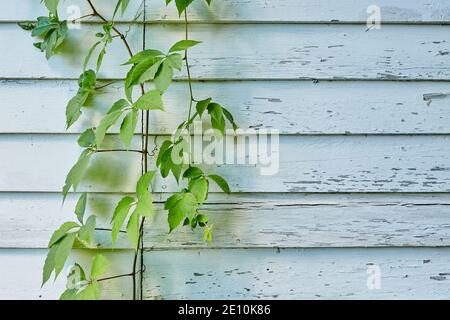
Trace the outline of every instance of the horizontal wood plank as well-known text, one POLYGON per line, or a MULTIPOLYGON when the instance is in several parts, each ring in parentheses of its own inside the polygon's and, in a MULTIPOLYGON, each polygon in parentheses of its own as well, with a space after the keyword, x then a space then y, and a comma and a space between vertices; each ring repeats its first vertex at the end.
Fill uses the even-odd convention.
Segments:
POLYGON ((145 263, 148 270, 145 275, 145 298, 150 299, 202 299, 206 296, 210 299, 446 299, 450 293, 449 278, 450 249, 315 249, 297 250, 293 249, 275 250, 268 249, 228 250, 206 250, 160 251, 149 252, 145 256, 145 263), (380 289, 369 289, 367 282, 379 271, 380 278, 380 289))
MULTIPOLYGON (((188 228, 181 228, 168 235, 167 212, 163 210, 161 203, 155 206, 155 219, 149 219, 146 225, 145 244, 146 248, 161 249, 194 248, 204 247, 209 248, 287 247, 292 248, 325 247, 403 247, 407 246, 422 247, 450 246, 448 237, 450 226, 448 222, 450 199, 450 195, 365 195, 309 195, 305 194, 285 195, 241 195, 224 196, 219 194, 213 194, 208 203, 202 208, 201 212, 207 214, 214 226, 214 242, 208 245, 203 241, 201 229, 193 232, 188 228)), ((61 195, 41 193, 37 194, 0 193, 0 248, 45 248, 53 232, 65 221, 74 221, 74 209, 78 196, 70 196, 62 207, 61 195)), ((102 194, 89 194, 87 215, 93 214, 97 215, 97 226, 103 228, 111 228, 110 221, 115 207, 122 195, 102 194)), ((102 248, 111 248, 110 232, 105 231, 97 231, 96 240, 102 248)), ((130 248, 125 234, 121 234, 114 248, 130 248)), ((155 195, 156 201, 161 200, 161 195, 155 195)))
MULTIPOLYGON (((210 8, 202 1, 195 1, 191 4, 189 14, 192 21, 213 22, 311 22, 315 23, 328 22, 338 23, 343 22, 349 22, 366 23, 369 16, 367 11, 370 6, 376 5, 380 8, 382 23, 436 23, 450 21, 449 4, 444 0, 435 0, 431 1, 421 0, 410 1, 406 0, 380 0, 375 3, 369 0, 345 0, 341 1, 327 0, 256 0, 252 1, 240 0, 232 0, 228 1, 212 1, 210 8)), ((146 21, 182 21, 178 17, 178 13, 173 5, 166 7, 159 1, 148 1, 146 21)))
MULTIPOLYGON (((195 1, 191 4, 189 12, 190 20, 194 22, 218 22, 225 23, 248 22, 312 22, 316 23, 327 22, 337 23, 342 22, 365 23, 369 15, 367 11, 369 6, 374 5, 373 1, 367 0, 346 0, 337 2, 332 0, 306 0, 302 1, 294 0, 255 0, 250 2, 245 0, 230 0, 226 1, 213 1, 209 8, 204 1, 195 1)), ((445 23, 450 21, 449 4, 444 0, 379 0, 375 3, 381 8, 382 23, 445 23)), ((0 5, 0 21, 18 21, 35 19, 39 15, 47 15, 44 8, 40 3, 30 0, 26 0, 19 6, 5 2, 0 5)), ((182 22, 173 4, 166 7, 164 1, 147 1, 146 21, 182 22)), ((74 0, 70 2, 62 2, 59 10, 62 18, 70 17, 73 12, 67 9, 74 5, 80 7, 82 14, 87 14, 91 11, 84 0, 74 0)), ((141 2, 140 0, 132 0, 126 14, 117 18, 121 21, 129 21, 133 20, 135 12, 141 2)), ((110 16, 115 4, 109 0, 96 0, 95 4, 104 15, 110 16)))
MULTIPOLYGON (((22 0, 19 6, 15 3, 3 2, 0 5, 0 22, 34 21, 39 16, 48 16, 48 11, 45 6, 40 1, 28 0, 22 0)), ((74 0, 70 1, 60 1, 58 9, 58 13, 61 20, 66 20, 71 21, 85 15, 92 13, 92 9, 91 8, 86 0, 74 0)), ((142 22, 144 18, 143 13, 136 18, 137 14, 142 11, 143 6, 141 6, 142 1, 138 0, 133 0, 129 2, 128 9, 122 16, 119 12, 116 18, 116 22, 129 22, 133 21, 142 22)), ((92 1, 100 13, 106 17, 112 17, 117 2, 109 0, 97 0, 92 1)), ((101 22, 101 19, 89 17, 82 20, 83 21, 92 21, 101 22)))
MULTIPOLYGON (((42 279, 42 270, 47 253, 47 250, 23 249, 0 249, 0 263, 2 272, 0 272, 0 300, 52 300, 59 299, 60 295, 64 292, 66 285, 66 276, 75 261, 83 266, 84 270, 89 270, 93 256, 91 252, 76 250, 73 255, 69 260, 61 274, 55 282, 51 280, 41 289, 42 279)), ((101 283, 102 299, 132 299, 132 283, 130 278, 122 278, 111 281, 106 281, 101 283)), ((111 262, 112 266, 107 272, 105 276, 127 273, 132 269, 133 251, 118 251, 114 252, 100 252, 111 262)))
MULTIPOLYGON (((448 164, 450 149, 449 136, 280 136, 279 164, 276 149, 265 165, 244 164, 212 165, 204 165, 205 172, 215 172, 228 178, 232 192, 450 192, 450 171, 448 164), (261 174, 275 173, 273 176, 261 174)), ((77 135, 0 135, 0 149, 2 153, 0 160, 0 191, 35 192, 57 192, 61 190, 67 173, 82 151, 76 143, 77 135)), ((95 154, 80 190, 104 192, 133 192, 140 173, 140 154, 115 152, 95 154)), ((155 192, 172 192, 179 189, 172 179, 162 179, 156 177, 154 187, 155 192)), ((104 144, 106 148, 121 147, 115 135, 104 144)), ((166 137, 158 137, 154 146, 152 137, 151 150, 159 145, 166 137)), ((135 139, 135 148, 140 148, 140 139, 135 139)), ((230 156, 232 148, 228 148, 223 154, 230 156)))
MULTIPOLYGON (((450 110, 447 105, 450 100, 450 85, 446 83, 432 82, 323 82, 315 83, 303 81, 296 82, 284 81, 244 82, 194 82, 194 89, 198 98, 212 97, 230 110, 241 128, 274 128, 285 134, 418 134, 450 134, 450 110)), ((65 104, 75 93, 78 87, 75 81, 39 81, 3 81, 0 86, 0 95, 3 101, 0 133, 65 133, 65 104)), ((150 127, 152 135, 172 132, 187 116, 186 100, 188 96, 188 87, 186 82, 175 82, 165 95, 165 112, 156 114, 151 117, 150 127)), ((99 91, 92 107, 83 109, 84 116, 68 132, 79 133, 96 124, 115 101, 123 97, 122 83, 118 83, 99 91)), ((112 131, 118 133, 118 125, 112 131)))
MULTIPOLYGON (((392 25, 367 32, 364 26, 354 25, 265 25, 261 24, 215 25, 200 24, 191 26, 191 39, 201 39, 204 43, 191 49, 192 78, 197 79, 333 79, 428 80, 450 80, 448 36, 450 26, 410 26, 392 25)), ((99 26, 89 26, 73 32, 63 54, 48 61, 32 45, 30 35, 13 24, 1 24, 0 30, 3 40, 0 49, 4 54, 0 67, 0 78, 77 78, 80 74, 82 59, 79 58, 83 50, 78 45, 79 41, 94 43, 93 35, 99 26), (8 45, 14 42, 14 46, 8 45)), ((146 40, 147 47, 167 50, 176 41, 180 40, 184 37, 182 25, 147 25, 146 40)), ((115 40, 100 77, 119 78, 124 76, 126 68, 118 67, 126 58, 126 53, 119 42, 115 40)), ((142 45, 142 27, 136 26, 130 34, 130 40, 135 50, 142 45)), ((185 71, 176 78, 185 79, 185 71)))
MULTIPOLYGON (((145 299, 201 299, 206 294, 211 299, 378 299, 443 299, 449 296, 449 288, 448 281, 449 249, 356 249, 310 249, 298 250, 294 249, 276 250, 271 249, 154 251, 145 253, 145 262, 147 269, 145 280, 145 299), (369 290, 367 286, 368 275, 367 271, 379 266, 381 281, 379 290, 369 290)), ((40 290, 42 266, 46 254, 46 250, 20 250, 2 249, 0 253, 0 260, 5 269, 0 275, 0 298, 5 299, 57 299, 64 289, 64 280, 62 275, 55 284, 49 284, 40 290)), ((130 279, 124 279, 109 282, 103 289, 105 299, 126 299, 130 297, 130 279)), ((126 271, 132 258, 129 253, 121 252, 114 254, 105 254, 121 272, 126 271)), ((87 266, 91 256, 80 253, 76 259, 87 266)))

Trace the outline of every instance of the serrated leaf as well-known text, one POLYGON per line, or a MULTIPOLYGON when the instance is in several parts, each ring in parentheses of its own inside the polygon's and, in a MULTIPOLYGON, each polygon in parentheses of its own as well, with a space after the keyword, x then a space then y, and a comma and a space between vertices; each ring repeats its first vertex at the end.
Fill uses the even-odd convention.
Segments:
POLYGON ((153 216, 153 206, 152 197, 151 193, 147 191, 142 194, 138 200, 136 207, 136 208, 133 213, 139 216, 149 217, 149 218, 153 216))
POLYGON ((215 182, 224 192, 230 194, 230 188, 228 184, 225 179, 218 175, 209 175, 208 178, 209 178, 215 182))
POLYGON ((59 241, 70 231, 77 228, 80 228, 80 225, 74 222, 65 222, 54 232, 48 244, 49 249, 50 248, 56 243, 59 241))
POLYGON ((56 253, 58 249, 58 244, 54 244, 50 249, 47 255, 44 266, 43 271, 43 277, 42 286, 49 280, 52 273, 55 268, 55 261, 56 253))
POLYGON ((197 200, 199 204, 204 204, 202 203, 206 200, 208 193, 208 189, 209 185, 207 180, 204 178, 197 178, 190 181, 188 189, 194 195, 197 200))
POLYGON ((159 167, 161 165, 164 154, 170 147, 172 144, 173 143, 169 140, 165 140, 162 144, 160 148, 156 163, 156 165, 159 167))
POLYGON ((75 213, 80 223, 83 224, 85 211, 86 211, 87 199, 87 193, 83 193, 77 202, 75 209, 75 213))
POLYGON ((200 118, 204 112, 207 108, 210 103, 211 103, 212 99, 210 98, 200 101, 196 104, 196 108, 197 112, 199 114, 200 118))
POLYGON ((142 83, 153 79, 157 72, 162 62, 163 61, 161 57, 152 57, 144 60, 132 67, 131 73, 127 77, 126 82, 126 86, 128 87, 142 83))
POLYGON ((151 90, 146 93, 137 100, 134 104, 135 107, 142 110, 164 110, 163 107, 163 103, 161 95, 161 92, 158 90, 151 90))
POLYGON ((127 235, 129 240, 133 247, 137 250, 138 246, 139 238, 139 223, 140 219, 138 214, 134 213, 130 216, 130 218, 127 225, 127 235))
POLYGON ((117 237, 117 236, 121 229, 127 217, 132 204, 135 200, 131 197, 124 197, 118 204, 115 209, 112 220, 113 225, 111 234, 112 236, 112 240, 113 246, 116 241, 117 237))
POLYGON ((155 86, 160 92, 164 93, 168 88, 172 82, 173 76, 173 69, 165 62, 163 62, 160 67, 156 75, 154 80, 155 86))
POLYGON ((101 296, 100 292, 100 288, 98 282, 94 280, 87 285, 85 289, 78 293, 76 297, 77 300, 99 300, 101 296))
POLYGON ((79 145, 80 146, 84 148, 93 147, 95 144, 95 133, 93 129, 94 128, 91 128, 86 130, 82 133, 77 141, 79 145))
POLYGON ((177 202, 183 198, 183 193, 176 193, 167 199, 164 206, 164 209, 167 210, 171 209, 177 202))
POLYGON ((56 277, 58 276, 63 269, 66 262, 70 254, 76 237, 76 233, 69 233, 58 243, 58 247, 56 251, 55 258, 55 273, 56 277))
POLYGON ((66 109, 66 129, 68 129, 78 120, 81 115, 81 108, 83 107, 89 96, 89 93, 80 91, 82 92, 77 93, 68 103, 66 109))
POLYGON ((91 280, 96 280, 101 276, 109 269, 111 265, 108 259, 102 255, 101 254, 97 254, 94 258, 92 263, 90 276, 91 280))
POLYGON ((170 67, 177 70, 181 71, 182 65, 182 60, 183 58, 181 54, 175 53, 176 54, 172 54, 167 57, 164 62, 166 64, 170 67))
POLYGON ((232 126, 235 131, 238 129, 238 125, 235 123, 233 115, 226 109, 222 107, 222 111, 225 116, 229 122, 230 122, 232 126))
POLYGON ((195 179, 203 175, 203 171, 200 169, 196 167, 190 167, 184 172, 183 177, 184 178, 191 179, 195 179))
POLYGON ((131 144, 132 139, 134 135, 137 124, 138 118, 138 114, 139 114, 137 110, 133 109, 125 116, 120 129, 120 135, 121 139, 126 146, 130 146, 131 144))
POLYGON ((88 218, 86 222, 80 229, 78 233, 78 237, 81 241, 81 242, 86 244, 87 247, 91 246, 94 239, 94 235, 96 226, 96 217, 93 215, 88 218))
POLYGON ((198 41, 192 40, 181 40, 176 43, 169 49, 169 53, 187 50, 188 49, 202 42, 198 41))
POLYGON ((124 65, 133 64, 137 64, 149 58, 153 58, 165 56, 163 55, 165 54, 158 50, 148 49, 149 50, 144 50, 135 54, 134 56, 127 61, 124 65))
POLYGON ((183 193, 181 198, 173 204, 169 210, 168 219, 169 227, 171 232, 186 218, 192 219, 197 212, 198 206, 195 196, 191 193, 185 192, 187 193, 183 193))
POLYGON ((210 103, 207 108, 211 118, 211 124, 213 128, 214 129, 220 132, 220 133, 222 137, 225 133, 225 122, 224 118, 223 109, 219 104, 215 103, 210 103))
POLYGON ((155 175, 155 171, 149 171, 140 177, 140 178, 137 183, 136 188, 136 194, 138 198, 139 198, 147 192, 153 179, 155 175))
POLYGON ((110 127, 114 125, 118 120, 121 116, 123 112, 123 110, 119 110, 111 113, 108 113, 101 121, 99 125, 96 130, 96 146, 100 146, 104 140, 106 134, 110 127))
POLYGON ((69 172, 66 178, 64 187, 63 188, 63 194, 64 200, 72 187, 74 191, 76 191, 80 182, 83 177, 86 170, 89 164, 90 158, 92 154, 92 150, 85 150, 80 156, 76 163, 69 172))

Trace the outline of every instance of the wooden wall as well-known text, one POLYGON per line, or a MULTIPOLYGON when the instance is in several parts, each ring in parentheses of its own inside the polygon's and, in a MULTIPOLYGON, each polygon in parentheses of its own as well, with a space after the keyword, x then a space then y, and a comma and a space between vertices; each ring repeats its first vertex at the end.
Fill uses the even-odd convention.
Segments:
MULTIPOLYGON (((366 28, 368 0, 214 0, 210 8, 196 0, 190 10, 192 38, 202 40, 203 44, 192 49, 191 56, 196 95, 202 97, 212 96, 233 111, 240 126, 280 129, 280 172, 274 176, 260 176, 257 166, 225 166, 217 169, 232 183, 233 195, 213 194, 205 208, 215 226, 215 242, 208 247, 198 234, 183 229, 168 236, 165 212, 158 206, 158 216, 147 226, 145 237, 146 248, 145 299, 206 298, 344 298, 349 299, 448 298, 450 291, 450 52, 450 4, 445 0, 378 0, 383 24, 379 30, 366 28), (369 291, 367 268, 375 265, 381 270, 381 289, 369 291)), ((64 129, 65 104, 77 89, 76 81, 81 69, 81 55, 93 41, 92 32, 101 28, 96 21, 84 24, 80 30, 73 30, 62 54, 48 61, 33 47, 30 35, 17 27, 16 22, 30 20, 45 13, 39 1, 21 0, 20 4, 3 1, 0 8, 0 298, 56 299, 64 286, 64 279, 40 289, 41 273, 48 239, 58 224, 71 218, 77 196, 73 194, 62 209, 60 192, 66 174, 80 152, 76 142, 78 132, 99 122, 102 113, 122 94, 120 85, 112 86, 96 99, 96 108, 91 110, 67 133, 64 129)), ((139 173, 138 157, 121 155, 98 155, 81 189, 91 191, 89 211, 98 215, 105 226, 120 195, 131 191, 139 173), (128 171, 115 169, 127 164, 128 171)), ((135 52, 143 47, 163 49, 183 37, 183 26, 173 7, 165 8, 163 0, 147 0, 146 16, 130 27, 129 38, 135 52)), ((156 145, 186 116, 181 107, 186 104, 187 86, 183 72, 165 97, 167 113, 159 113, 152 118, 152 131, 156 145)), ((101 76, 105 79, 122 79, 126 70, 119 66, 126 54, 118 41, 109 50, 101 76)), ((122 238, 116 250, 110 250, 109 238, 99 233, 98 238, 108 256, 118 265, 116 271, 129 271, 132 253, 122 238)), ((123 280, 105 285, 105 298, 130 298, 130 281, 123 280)), ((155 185, 157 201, 162 202, 175 188, 174 182, 158 179, 155 185)), ((120 27, 126 29, 140 1, 132 0, 129 14, 121 18, 120 27)), ((84 14, 90 11, 83 0, 66 0, 61 8, 62 14, 69 5, 80 5, 84 14)), ((110 13, 114 4, 106 0, 95 0, 103 12, 110 13)), ((89 261, 85 253, 77 251, 76 256, 89 261)))

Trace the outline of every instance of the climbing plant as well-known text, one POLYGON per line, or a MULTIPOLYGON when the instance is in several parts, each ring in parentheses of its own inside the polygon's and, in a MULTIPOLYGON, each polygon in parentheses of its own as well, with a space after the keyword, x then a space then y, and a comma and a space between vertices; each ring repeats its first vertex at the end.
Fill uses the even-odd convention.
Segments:
MULTIPOLYGON (((145 220, 153 216, 152 183, 158 174, 165 178, 172 174, 182 190, 168 197, 165 203, 169 233, 181 225, 194 229, 203 228, 205 241, 212 241, 212 227, 206 215, 200 212, 201 205, 207 200, 210 183, 216 183, 226 194, 231 192, 225 179, 218 175, 208 174, 193 164, 188 156, 192 151, 190 146, 185 144, 180 132, 185 130, 190 131, 194 121, 207 117, 210 121, 211 127, 217 131, 216 140, 224 135, 227 121, 235 130, 237 126, 229 111, 209 97, 197 100, 194 95, 187 50, 201 42, 189 38, 188 7, 194 0, 160 0, 171 6, 174 1, 180 17, 184 17, 185 31, 181 40, 173 44, 166 53, 152 48, 134 53, 127 39, 128 33, 120 30, 115 21, 118 16, 125 13, 131 0, 118 0, 112 15, 109 19, 96 7, 93 0, 84 0, 89 6, 91 13, 75 20, 80 21, 93 16, 100 20, 102 26, 95 32, 96 41, 92 44, 83 62, 83 67, 78 83, 78 91, 68 103, 66 109, 66 128, 68 129, 79 120, 83 110, 97 93, 110 84, 99 85, 98 75, 110 45, 114 41, 121 41, 128 52, 128 57, 123 57, 122 63, 130 68, 123 82, 123 98, 115 102, 96 126, 85 130, 78 139, 78 145, 84 149, 76 162, 68 173, 62 190, 63 202, 70 191, 76 192, 93 157, 100 153, 111 152, 133 152, 141 155, 141 176, 136 183, 135 195, 121 198, 111 216, 111 229, 97 228, 95 216, 87 213, 88 193, 81 194, 75 208, 76 219, 63 223, 53 234, 48 244, 49 250, 43 270, 43 285, 53 276, 58 277, 64 268, 73 248, 98 248, 95 241, 96 232, 110 232, 113 247, 120 232, 125 232, 134 252, 132 270, 128 273, 104 277, 111 264, 101 253, 94 255, 88 275, 78 262, 72 267, 68 277, 67 290, 61 295, 61 299, 75 299, 88 300, 101 298, 100 282, 130 277, 133 285, 133 299, 142 299, 142 274, 144 270, 143 257, 144 241, 143 237, 145 220), (174 74, 182 70, 184 64, 186 70, 189 95, 186 99, 188 117, 178 126, 177 133, 163 142, 152 169, 149 159, 150 119, 151 113, 164 111, 164 94, 172 82, 174 74), (120 125, 120 138, 123 148, 111 149, 104 148, 106 135, 116 123, 120 125), (131 149, 132 141, 138 126, 140 114, 140 149, 131 149), (149 90, 143 85, 151 82, 149 90), (137 86, 140 95, 135 94, 137 86)), ((22 29, 30 31, 32 36, 40 39, 33 45, 49 59, 59 52, 71 29, 67 26, 75 21, 62 21, 58 14, 59 0, 42 0, 43 5, 48 9, 48 16, 38 17, 36 22, 19 24, 22 29)), ((135 20, 145 11, 145 0, 137 13, 135 20)), ((209 6, 212 0, 205 0, 209 6)))

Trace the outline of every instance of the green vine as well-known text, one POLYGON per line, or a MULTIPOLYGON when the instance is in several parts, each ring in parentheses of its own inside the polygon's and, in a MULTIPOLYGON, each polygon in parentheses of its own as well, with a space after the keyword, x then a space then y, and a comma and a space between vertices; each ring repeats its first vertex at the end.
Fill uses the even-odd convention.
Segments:
MULTIPOLYGON (((210 182, 217 184, 224 192, 231 193, 226 180, 217 175, 207 174, 200 168, 192 165, 191 160, 186 161, 186 156, 192 153, 191 147, 185 143, 181 135, 184 130, 190 132, 194 121, 208 114, 212 128, 219 132, 215 139, 220 139, 225 133, 227 120, 236 131, 237 127, 230 112, 210 98, 195 100, 187 51, 201 42, 189 39, 188 7, 194 0, 174 0, 180 17, 184 14, 185 32, 184 39, 177 42, 165 53, 155 49, 145 49, 134 54, 127 40, 127 34, 118 29, 114 21, 117 15, 127 10, 130 0, 118 0, 112 17, 109 21, 98 10, 92 0, 86 0, 93 12, 76 19, 81 20, 96 16, 102 23, 102 29, 94 35, 97 39, 85 57, 76 95, 68 102, 66 110, 66 128, 70 128, 80 117, 83 109, 97 92, 110 84, 98 86, 98 74, 110 43, 118 39, 122 41, 129 55, 124 64, 130 67, 124 82, 124 97, 113 104, 97 126, 86 130, 79 136, 78 143, 84 150, 66 177, 63 193, 64 201, 70 190, 76 192, 93 157, 98 153, 125 152, 139 153, 142 157, 141 166, 142 175, 137 182, 134 196, 126 196, 119 201, 111 217, 111 229, 98 228, 95 215, 87 216, 88 193, 82 193, 75 207, 76 221, 65 222, 52 236, 48 244, 49 250, 43 270, 43 286, 53 274, 58 277, 64 268, 73 248, 96 249, 95 232, 110 232, 113 248, 119 233, 126 233, 131 246, 135 249, 132 269, 129 273, 103 277, 110 267, 110 263, 102 254, 96 254, 93 258, 88 278, 84 269, 77 263, 72 267, 68 277, 67 290, 61 295, 61 299, 91 300, 101 298, 100 283, 131 276, 133 288, 133 299, 142 299, 142 285, 144 238, 143 240, 145 219, 153 217, 152 182, 158 173, 164 178, 173 175, 182 189, 168 198, 164 206, 168 213, 169 233, 181 225, 195 229, 199 227, 203 228, 205 241, 212 242, 212 227, 207 216, 199 211, 208 196, 210 182), (179 126, 176 134, 162 143, 156 161, 156 167, 151 171, 149 164, 150 112, 164 111, 163 97, 172 82, 174 74, 182 70, 184 62, 189 90, 188 117, 179 126), (120 136, 123 148, 117 149, 103 148, 106 135, 112 126, 121 121, 120 136), (130 149, 138 124, 139 114, 141 114, 141 149, 130 149), (148 82, 154 83, 152 89, 146 91, 143 85, 148 82), (88 68, 96 54, 95 70, 88 68), (140 87, 140 96, 134 97, 134 87, 140 87)), ((49 17, 39 17, 34 23, 19 23, 20 27, 31 32, 32 36, 40 39, 35 45, 49 59, 56 54, 68 35, 68 22, 59 20, 58 11, 59 0, 42 0, 49 12, 49 17)), ((135 19, 146 9, 144 1, 135 19)), ((167 6, 173 1, 165 0, 167 6)), ((205 0, 209 6, 212 0, 205 0)))

